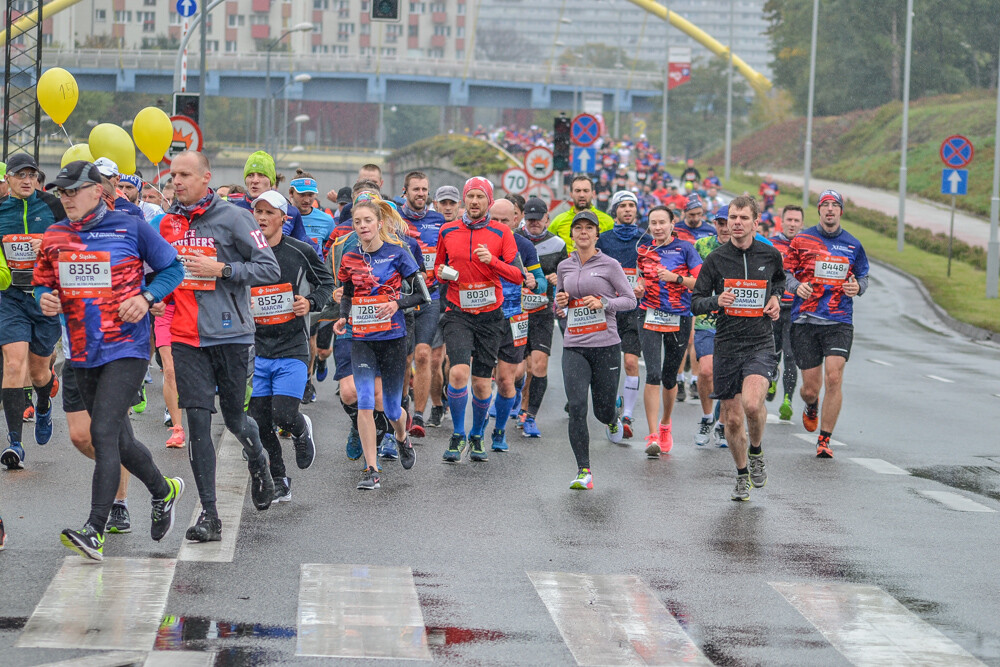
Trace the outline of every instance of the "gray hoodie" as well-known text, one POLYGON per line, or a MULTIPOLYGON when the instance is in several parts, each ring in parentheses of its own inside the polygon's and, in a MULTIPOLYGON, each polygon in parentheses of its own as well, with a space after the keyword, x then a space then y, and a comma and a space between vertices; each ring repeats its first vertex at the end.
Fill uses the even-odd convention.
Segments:
POLYGON ((620 343, 615 314, 620 311, 628 312, 636 308, 637 300, 620 263, 599 250, 586 263, 582 263, 576 250, 566 259, 558 264, 556 292, 565 291, 571 300, 591 296, 600 297, 605 304, 605 317, 607 326, 605 330, 575 335, 567 332, 564 337, 564 347, 604 347, 620 343))

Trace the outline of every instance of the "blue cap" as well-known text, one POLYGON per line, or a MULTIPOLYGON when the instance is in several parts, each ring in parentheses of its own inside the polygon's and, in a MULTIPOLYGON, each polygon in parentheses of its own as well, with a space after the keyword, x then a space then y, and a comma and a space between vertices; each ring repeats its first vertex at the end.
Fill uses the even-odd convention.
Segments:
POLYGON ((305 177, 303 178, 298 178, 291 180, 290 187, 299 193, 318 193, 318 186, 316 181, 313 178, 305 177))
POLYGON ((120 176, 120 182, 128 183, 132 185, 137 188, 142 188, 142 180, 137 176, 133 174, 125 174, 120 176))
POLYGON ((726 205, 718 209, 714 215, 713 219, 716 220, 723 219, 728 220, 729 205, 726 205))

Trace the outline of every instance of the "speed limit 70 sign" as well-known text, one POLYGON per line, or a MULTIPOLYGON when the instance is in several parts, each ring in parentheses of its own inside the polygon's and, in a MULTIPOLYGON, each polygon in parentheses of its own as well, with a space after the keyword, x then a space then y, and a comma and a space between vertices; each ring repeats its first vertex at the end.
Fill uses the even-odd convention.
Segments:
POLYGON ((516 194, 520 194, 524 193, 528 186, 529 182, 529 178, 524 169, 515 167, 509 169, 503 173, 501 186, 507 193, 516 194))

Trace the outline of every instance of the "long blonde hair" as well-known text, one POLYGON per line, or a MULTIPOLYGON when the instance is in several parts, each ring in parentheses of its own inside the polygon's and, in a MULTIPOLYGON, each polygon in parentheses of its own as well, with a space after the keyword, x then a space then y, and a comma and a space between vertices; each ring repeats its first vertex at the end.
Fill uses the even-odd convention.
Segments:
POLYGON ((374 212, 377 220, 381 223, 378 230, 379 237, 383 242, 404 246, 403 238, 408 232, 408 227, 391 204, 380 197, 376 194, 368 192, 363 192, 355 199, 352 209, 352 221, 354 212, 361 208, 368 208, 374 212))

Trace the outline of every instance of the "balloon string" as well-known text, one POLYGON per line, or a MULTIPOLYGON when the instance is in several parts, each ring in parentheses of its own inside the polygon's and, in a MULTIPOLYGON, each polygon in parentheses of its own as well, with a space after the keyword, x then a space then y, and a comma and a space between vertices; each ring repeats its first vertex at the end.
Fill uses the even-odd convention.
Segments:
POLYGON ((73 143, 71 138, 64 126, 65 125, 61 124, 59 126, 62 130, 68 142, 71 147, 73 146, 73 143))

